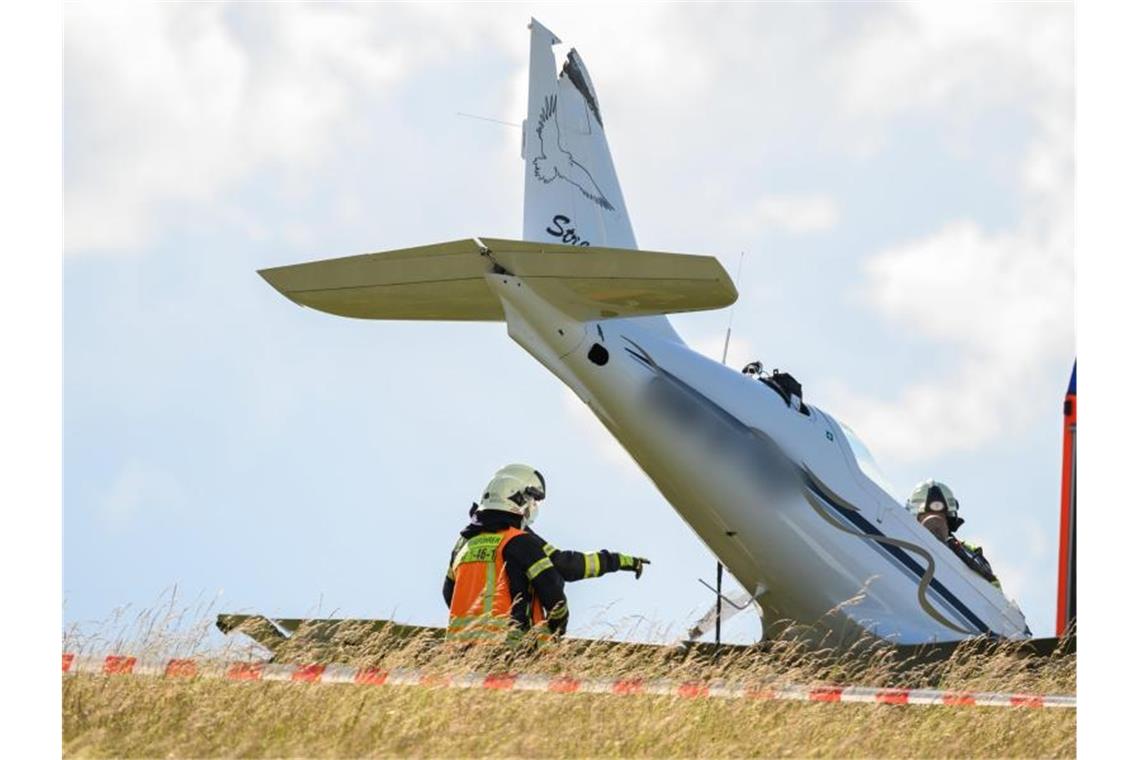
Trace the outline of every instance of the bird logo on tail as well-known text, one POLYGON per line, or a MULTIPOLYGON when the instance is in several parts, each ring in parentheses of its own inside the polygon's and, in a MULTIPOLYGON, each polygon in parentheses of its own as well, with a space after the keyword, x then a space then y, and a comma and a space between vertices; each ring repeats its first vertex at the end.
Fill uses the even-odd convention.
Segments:
POLYGON ((577 187, 584 196, 607 211, 614 211, 614 206, 605 196, 587 169, 575 160, 573 155, 562 146, 558 122, 556 117, 557 95, 550 95, 545 98, 538 120, 537 133, 541 147, 540 155, 532 161, 536 178, 548 184, 559 178, 577 187), (553 133, 547 130, 548 123, 553 125, 553 133))

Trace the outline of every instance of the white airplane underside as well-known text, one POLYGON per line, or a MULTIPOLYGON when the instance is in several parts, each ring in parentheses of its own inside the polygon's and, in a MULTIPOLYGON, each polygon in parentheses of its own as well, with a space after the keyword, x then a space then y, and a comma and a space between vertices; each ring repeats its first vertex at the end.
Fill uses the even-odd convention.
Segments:
POLYGON ((736 289, 715 257, 638 251, 606 139, 597 96, 581 58, 573 50, 556 77, 553 34, 532 20, 528 117, 524 125, 525 200, 523 241, 482 238, 263 270, 264 278, 294 302, 332 313, 361 318, 505 321, 510 336, 578 395, 633 457, 673 507, 763 609, 766 636, 786 624, 847 638, 868 634, 904 645, 981 636, 1024 638, 1030 634, 1020 609, 959 559, 875 482, 873 466, 852 433, 820 409, 802 405, 772 384, 735 371, 685 346, 665 314, 724 307, 736 301, 736 289))

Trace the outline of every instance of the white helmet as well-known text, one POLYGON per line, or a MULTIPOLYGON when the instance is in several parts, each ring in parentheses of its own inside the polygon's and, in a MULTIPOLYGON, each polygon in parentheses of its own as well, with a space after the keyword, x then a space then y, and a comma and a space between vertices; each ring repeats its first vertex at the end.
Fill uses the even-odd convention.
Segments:
POLYGON ((950 488, 944 483, 929 478, 916 486, 907 502, 907 510, 917 516, 926 512, 945 513, 952 529, 956 529, 953 524, 962 522, 957 519, 959 504, 950 488))
POLYGON ((478 506, 478 511, 491 510, 503 511, 522 516, 522 528, 536 521, 538 505, 545 497, 545 481, 540 472, 525 464, 510 464, 499 469, 485 488, 478 506))

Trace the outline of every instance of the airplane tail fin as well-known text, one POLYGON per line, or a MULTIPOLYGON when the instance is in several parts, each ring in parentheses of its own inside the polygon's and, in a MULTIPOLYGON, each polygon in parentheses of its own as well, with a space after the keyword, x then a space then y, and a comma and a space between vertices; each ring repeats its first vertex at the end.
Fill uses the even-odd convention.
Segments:
POLYGON ((716 257, 597 247, 587 247, 485 238, 474 238, 400 250, 339 258, 261 270, 262 278, 295 303, 337 315, 367 319, 504 321, 503 305, 486 280, 497 275, 510 275, 524 282, 542 299, 575 321, 654 315, 719 308, 735 302, 738 293, 716 257))
POLYGON ((528 117, 523 129, 525 166, 524 241, 475 238, 381 253, 361 255, 262 270, 260 274, 279 292, 299 304, 337 315, 371 319, 504 321, 504 306, 487 279, 496 274, 514 275, 554 308, 576 321, 634 317, 663 336, 679 340, 664 314, 719 308, 735 302, 738 292, 715 257, 638 251, 603 129, 598 98, 580 57, 572 49, 557 77, 552 46, 560 40, 532 18, 528 117))
POLYGON ((524 222, 523 238, 532 241, 556 242, 571 245, 637 249, 636 243, 604 131, 598 98, 584 64, 575 49, 570 50, 558 76, 552 46, 561 40, 533 18, 529 26, 531 31, 528 112, 523 131, 523 157, 525 161, 524 222))

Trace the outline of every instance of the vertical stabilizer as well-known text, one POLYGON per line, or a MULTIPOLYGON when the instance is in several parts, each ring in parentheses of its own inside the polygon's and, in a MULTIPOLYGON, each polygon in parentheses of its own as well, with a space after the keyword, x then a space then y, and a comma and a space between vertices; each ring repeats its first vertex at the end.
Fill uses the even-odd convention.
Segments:
POLYGON ((530 241, 626 248, 637 247, 626 208, 605 136, 599 104, 588 73, 576 51, 571 50, 558 74, 552 46, 561 40, 532 18, 529 73, 528 114, 524 126, 525 193, 523 238, 530 241))

